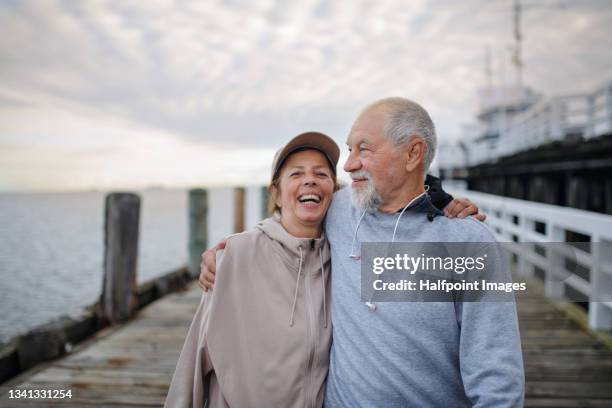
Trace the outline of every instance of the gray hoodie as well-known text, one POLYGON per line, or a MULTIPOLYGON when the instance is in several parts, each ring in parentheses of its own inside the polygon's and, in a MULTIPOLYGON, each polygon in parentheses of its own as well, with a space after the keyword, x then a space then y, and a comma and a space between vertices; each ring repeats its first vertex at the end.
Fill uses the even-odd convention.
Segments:
POLYGON ((326 219, 326 231, 332 253, 333 265, 332 285, 334 294, 332 305, 334 339, 330 357, 330 368, 327 383, 326 408, 347 407, 417 407, 421 408, 456 407, 521 407, 523 403, 524 374, 518 323, 515 302, 379 302, 374 313, 361 299, 361 261, 359 257, 362 242, 402 242, 429 243, 459 242, 488 243, 496 241, 486 226, 470 217, 465 219, 452 219, 442 216, 426 196, 418 199, 402 214, 364 213, 351 206, 351 189, 347 188, 336 193, 326 219))
POLYGON ((208 398, 208 407, 321 407, 323 403, 331 340, 331 324, 329 314, 329 290, 330 254, 326 239, 303 239, 294 237, 287 233, 276 217, 264 220, 253 230, 230 237, 223 253, 218 252, 216 281, 214 290, 203 296, 187 335, 165 403, 165 407, 202 407, 208 398))

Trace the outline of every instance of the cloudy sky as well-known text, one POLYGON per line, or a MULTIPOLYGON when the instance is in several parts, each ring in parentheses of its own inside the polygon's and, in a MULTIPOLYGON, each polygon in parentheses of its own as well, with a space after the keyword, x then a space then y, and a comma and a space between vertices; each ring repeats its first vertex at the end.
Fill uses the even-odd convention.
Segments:
MULTIPOLYGON (((150 185, 180 186, 265 183, 274 149, 300 131, 313 130, 328 132, 342 146, 355 114, 364 104, 385 96, 405 96, 422 103, 432 114, 441 141, 456 140, 461 134, 461 126, 472 121, 477 105, 475 90, 484 85, 485 47, 492 47, 493 83, 511 82, 515 77, 509 59, 512 36, 512 0, 284 1, 117 1, 3 0, 0 9, 0 190, 58 190, 138 188, 150 185)), ((605 0, 523 0, 525 83, 547 95, 589 91, 612 79, 612 2, 605 0)))

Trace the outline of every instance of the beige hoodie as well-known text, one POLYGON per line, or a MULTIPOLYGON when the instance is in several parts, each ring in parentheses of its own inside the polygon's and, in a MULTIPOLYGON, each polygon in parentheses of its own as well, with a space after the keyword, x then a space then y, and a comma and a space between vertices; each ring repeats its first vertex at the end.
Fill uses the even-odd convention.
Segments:
POLYGON ((225 407, 322 407, 324 398, 324 384, 328 368, 331 339, 331 324, 329 315, 330 289, 330 254, 326 239, 301 239, 289 235, 276 217, 264 220, 253 230, 230 237, 222 256, 218 255, 215 287, 213 291, 203 295, 184 344, 165 403, 165 407, 203 407, 206 399, 210 408, 225 407))

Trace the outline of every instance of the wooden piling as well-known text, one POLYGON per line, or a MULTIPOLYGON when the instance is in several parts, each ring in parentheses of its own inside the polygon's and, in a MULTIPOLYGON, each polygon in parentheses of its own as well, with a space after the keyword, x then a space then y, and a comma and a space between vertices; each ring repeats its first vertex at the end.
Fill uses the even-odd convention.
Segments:
POLYGON ((188 269, 191 276, 195 277, 199 275, 200 270, 201 254, 207 247, 207 235, 208 225, 207 221, 208 213, 208 195, 206 190, 202 189, 193 189, 189 191, 189 262, 188 269))
POLYGON ((261 208, 262 206, 261 218, 264 219, 268 217, 269 216, 268 211, 268 201, 270 193, 269 194, 268 187, 266 186, 262 186, 261 189, 261 197, 262 201, 261 208))
POLYGON ((241 187, 234 188, 234 213, 235 211, 234 220, 234 232, 237 233, 241 232, 245 230, 245 189, 241 187))
POLYGON ((106 196, 105 219, 105 243, 103 288, 100 302, 104 316, 112 323, 120 322, 130 317, 137 307, 136 291, 137 293, 136 278, 139 230, 140 199, 138 195, 130 193, 111 193, 106 196))

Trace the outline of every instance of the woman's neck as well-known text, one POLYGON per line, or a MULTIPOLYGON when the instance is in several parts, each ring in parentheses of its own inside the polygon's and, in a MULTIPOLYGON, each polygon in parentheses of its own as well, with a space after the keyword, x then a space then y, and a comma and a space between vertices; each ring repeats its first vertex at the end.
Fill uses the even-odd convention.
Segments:
POLYGON ((292 222, 281 216, 281 224, 288 233, 293 236, 297 238, 320 238, 322 232, 322 228, 321 224, 315 225, 306 225, 296 222, 292 222))

